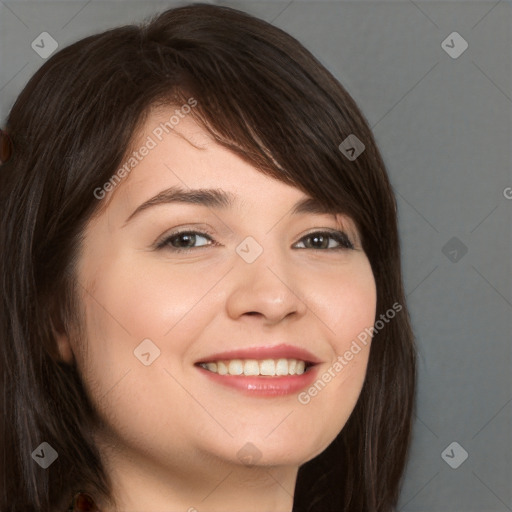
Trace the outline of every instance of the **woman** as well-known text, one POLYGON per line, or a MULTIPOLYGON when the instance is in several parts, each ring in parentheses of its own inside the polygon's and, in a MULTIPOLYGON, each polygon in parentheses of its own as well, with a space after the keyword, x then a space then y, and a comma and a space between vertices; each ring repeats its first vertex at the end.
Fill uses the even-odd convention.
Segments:
POLYGON ((2 321, 2 427, 4 438, 1 511, 117 510, 188 511, 391 511, 396 504, 410 440, 415 386, 415 350, 402 285, 395 201, 375 139, 354 101, 328 71, 291 36, 261 20, 230 8, 199 4, 168 10, 141 26, 126 26, 85 38, 53 55, 27 84, 10 112, 5 129, 0 185, 4 215, 1 221, 2 321))

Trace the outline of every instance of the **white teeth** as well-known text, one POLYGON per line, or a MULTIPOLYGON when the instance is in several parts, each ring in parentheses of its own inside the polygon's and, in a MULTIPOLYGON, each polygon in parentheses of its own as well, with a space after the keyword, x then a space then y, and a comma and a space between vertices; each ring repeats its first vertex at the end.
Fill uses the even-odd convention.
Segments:
POLYGON ((275 360, 273 359, 258 360, 250 359, 246 360, 236 359, 228 361, 221 361, 201 363, 202 367, 212 372, 221 375, 227 375, 264 376, 302 375, 305 371, 306 362, 301 360, 280 358, 275 360))
POLYGON ((246 360, 244 366, 244 375, 251 376, 256 376, 260 374, 260 370, 258 361, 254 360, 246 360))
POLYGON ((241 360, 233 360, 229 362, 228 369, 228 373, 231 375, 240 375, 243 373, 244 369, 243 364, 241 360))
POLYGON ((263 360, 260 364, 260 374, 266 376, 271 376, 275 375, 275 361, 270 359, 266 359, 268 360, 263 360))
POLYGON ((213 362, 211 363, 207 363, 206 365, 207 369, 213 372, 217 372, 217 363, 213 362))
POLYGON ((218 362, 217 363, 217 373, 221 375, 225 375, 228 373, 228 369, 226 365, 221 361, 220 361, 218 362))
POLYGON ((279 359, 277 362, 275 370, 275 374, 278 375, 287 375, 289 371, 288 368, 288 363, 286 359, 279 359))

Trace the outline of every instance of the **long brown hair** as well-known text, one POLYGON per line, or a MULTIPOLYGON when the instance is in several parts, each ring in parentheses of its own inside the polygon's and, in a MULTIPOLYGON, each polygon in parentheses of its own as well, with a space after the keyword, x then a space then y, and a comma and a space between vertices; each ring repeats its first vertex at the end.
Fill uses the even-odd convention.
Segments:
POLYGON ((0 194, 2 213, 0 224, 1 270, 0 347, 0 429, 3 436, 3 458, 0 464, 0 511, 63 511, 74 490, 81 488, 109 499, 111 486, 91 437, 91 426, 98 421, 75 367, 58 359, 52 328, 60 326, 78 334, 80 321, 74 270, 84 227, 106 205, 93 194, 115 174, 151 107, 158 105, 182 105, 192 96, 198 101, 191 114, 222 144, 270 176, 294 186, 356 221, 377 285, 377 319, 396 303, 402 306, 400 313, 373 336, 365 381, 358 401, 345 427, 325 451, 299 468, 293 511, 390 512, 396 504, 410 442, 416 378, 414 342, 403 289, 395 201, 384 164, 366 119, 344 88, 296 39, 266 22, 231 8, 195 3, 166 11, 141 24, 125 26, 87 37, 57 52, 38 70, 20 94, 9 115, 6 126, 15 150, 10 160, 0 167, 0 194), (30 453, 45 440, 58 452, 58 459, 46 470, 35 464, 30 453), (349 159, 338 147, 351 133, 363 142, 366 149, 355 159, 349 159))

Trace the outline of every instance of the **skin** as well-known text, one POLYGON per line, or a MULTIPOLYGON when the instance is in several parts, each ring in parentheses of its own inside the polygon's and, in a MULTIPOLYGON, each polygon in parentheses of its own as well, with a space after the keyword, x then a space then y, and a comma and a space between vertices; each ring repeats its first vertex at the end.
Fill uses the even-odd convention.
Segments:
MULTIPOLYGON (((359 397, 366 372, 370 343, 359 352, 308 404, 300 404, 296 394, 276 397, 255 397, 211 382, 193 364, 206 356, 224 350, 286 343, 304 348, 320 359, 319 376, 328 371, 364 329, 374 324, 376 303, 375 279, 353 222, 348 217, 313 214, 289 215, 294 203, 307 196, 302 191, 267 176, 217 143, 187 115, 131 172, 109 195, 107 208, 87 224, 76 277, 81 285, 85 344, 63 332, 56 335, 61 358, 77 364, 87 390, 105 424, 94 433, 113 485, 113 494, 121 511, 247 511, 291 511, 298 467, 323 451, 343 428, 359 397), (126 218, 142 203, 174 184, 189 188, 217 188, 237 194, 239 203, 226 209, 181 203, 154 206, 138 213, 125 225, 126 218), (210 232, 217 245, 198 235, 189 252, 173 252, 170 245, 157 251, 153 245, 171 234, 177 227, 210 232), (355 249, 311 249, 306 235, 319 230, 338 230, 342 225, 355 249), (234 250, 249 235, 261 245, 263 253, 250 265, 234 250), (135 348, 148 337, 162 353, 147 367, 134 356, 135 348), (237 454, 248 442, 256 447, 260 457, 252 467, 243 463, 237 454)), ((174 109, 152 112, 133 147, 139 148, 159 123, 168 120, 174 109)), ((178 236, 174 243, 186 248, 191 243, 178 236)), ((102 512, 114 510, 99 502, 102 512)), ((330 239, 331 248, 340 244, 330 239)))

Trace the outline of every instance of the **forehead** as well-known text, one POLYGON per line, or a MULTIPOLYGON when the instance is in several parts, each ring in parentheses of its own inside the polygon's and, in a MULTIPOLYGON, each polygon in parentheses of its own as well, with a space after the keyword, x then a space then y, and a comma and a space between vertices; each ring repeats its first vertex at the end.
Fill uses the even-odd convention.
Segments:
MULTIPOLYGON (((193 113, 194 107, 187 104, 172 103, 174 104, 168 104, 152 105, 149 109, 145 118, 145 122, 140 128, 134 139, 135 144, 134 148, 143 143, 145 139, 149 136, 158 144, 165 142, 172 134, 183 139, 197 149, 204 149, 210 144, 216 142, 211 134, 195 120, 193 113)), ((193 104, 197 106, 197 101, 193 99, 193 104)))
POLYGON ((135 136, 122 164, 127 170, 124 177, 115 190, 115 195, 126 198, 135 196, 142 198, 170 187, 183 189, 220 188, 230 192, 224 195, 231 197, 230 206, 237 206, 237 196, 246 196, 262 200, 294 198, 307 196, 301 190, 265 174, 232 151, 216 142, 210 133, 193 119, 191 115, 179 116, 174 114, 176 107, 161 108, 150 111, 143 125, 135 136))

